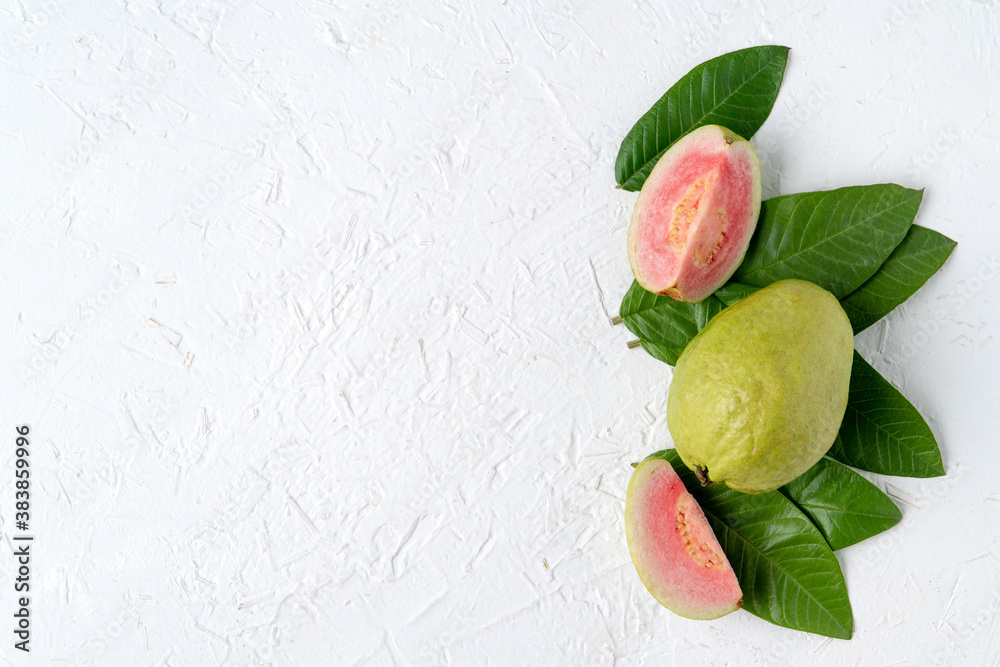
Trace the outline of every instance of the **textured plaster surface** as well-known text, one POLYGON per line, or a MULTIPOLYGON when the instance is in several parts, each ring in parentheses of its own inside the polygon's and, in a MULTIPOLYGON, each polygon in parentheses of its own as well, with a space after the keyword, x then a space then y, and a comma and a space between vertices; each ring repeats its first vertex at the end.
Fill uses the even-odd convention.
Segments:
POLYGON ((991 0, 810 3, 712 0, 681 7, 653 2, 316 0, 93 2, 19 0, 0 6, 0 285, 3 291, 0 421, 0 628, 13 627, 13 426, 30 424, 33 447, 32 654, 14 651, 11 631, 0 630, 0 665, 851 665, 1000 664, 1000 399, 996 389, 1000 190, 1000 6, 991 0), (948 264, 910 301, 857 339, 857 348, 922 410, 940 441, 949 476, 932 480, 871 477, 899 499, 905 520, 890 532, 839 553, 855 613, 855 636, 849 643, 783 630, 742 611, 713 622, 687 621, 666 611, 643 589, 627 556, 622 518, 630 462, 671 444, 664 417, 670 368, 625 345, 632 336, 609 322, 631 280, 624 240, 635 194, 613 188, 617 144, 641 113, 693 65, 730 50, 764 42, 792 46, 785 83, 771 117, 756 137, 766 195, 890 181, 927 189, 917 221, 960 242, 948 264))

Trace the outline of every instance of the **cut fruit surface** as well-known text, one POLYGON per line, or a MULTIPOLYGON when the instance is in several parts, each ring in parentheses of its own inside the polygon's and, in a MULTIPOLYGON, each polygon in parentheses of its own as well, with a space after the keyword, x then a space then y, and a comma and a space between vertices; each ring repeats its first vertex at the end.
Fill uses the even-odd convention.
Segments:
POLYGON ((718 618, 741 607, 742 592, 733 570, 697 501, 688 492, 669 461, 659 458, 648 458, 636 467, 628 487, 625 511, 626 534, 631 558, 644 585, 661 604, 677 614, 688 618, 705 620, 718 618))
POLYGON ((759 216, 761 199, 760 165, 756 153, 750 143, 726 128, 709 124, 694 130, 680 139, 663 154, 642 187, 634 209, 628 236, 629 259, 635 278, 645 290, 689 302, 701 301, 723 284, 734 272, 744 257, 759 216))

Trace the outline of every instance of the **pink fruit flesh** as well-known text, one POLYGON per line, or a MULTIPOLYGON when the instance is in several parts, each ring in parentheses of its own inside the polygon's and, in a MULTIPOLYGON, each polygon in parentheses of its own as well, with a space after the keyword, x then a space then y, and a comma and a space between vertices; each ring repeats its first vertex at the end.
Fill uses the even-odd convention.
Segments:
POLYGON ((696 302, 706 298, 730 277, 744 257, 760 211, 760 168, 756 153, 748 142, 725 128, 710 125, 696 129, 674 144, 660 159, 643 185, 633 213, 628 240, 630 262, 637 281, 647 290, 683 301, 696 302))
POLYGON ((625 514, 626 532, 630 554, 642 582, 654 597, 664 606, 678 614, 693 619, 715 619, 736 610, 742 606, 742 592, 734 572, 704 514, 668 461, 651 457, 642 462, 634 472, 628 488, 625 514))

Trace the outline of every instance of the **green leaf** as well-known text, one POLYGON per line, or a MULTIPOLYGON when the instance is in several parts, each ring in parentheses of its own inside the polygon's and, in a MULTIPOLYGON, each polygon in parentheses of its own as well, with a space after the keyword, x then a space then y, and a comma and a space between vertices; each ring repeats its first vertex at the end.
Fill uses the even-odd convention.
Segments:
POLYGON ((714 292, 714 296, 722 301, 727 307, 732 305, 736 302, 760 289, 756 286, 742 284, 737 282, 728 282, 714 292))
POLYGON ((643 289, 635 280, 623 299, 619 313, 628 329, 640 339, 643 348, 653 357, 673 366, 686 345, 709 320, 725 306, 721 301, 712 296, 696 304, 680 302, 668 296, 657 295, 643 289))
POLYGON ((829 459, 824 458, 800 477, 781 487, 780 491, 811 519, 834 550, 845 548, 884 531, 898 523, 902 516, 900 511, 890 498, 871 482, 849 468, 829 459))
POLYGON ((778 94, 787 59, 788 48, 781 46, 759 46, 728 53, 697 66, 680 79, 641 117, 622 142, 615 164, 617 184, 627 190, 638 191, 662 153, 678 139, 692 130, 705 125, 714 124, 725 126, 748 140, 766 120, 778 94))
POLYGON ((841 462, 859 469, 886 475, 926 478, 945 475, 939 448, 932 432, 915 407, 855 351, 846 413, 837 438, 827 455, 841 462))
POLYGON ((797 278, 814 282, 841 298, 851 293, 872 276, 904 238, 914 219, 922 197, 922 192, 893 184, 854 186, 827 191, 802 193, 771 198, 763 202, 758 225, 746 255, 733 277, 734 281, 762 287, 782 279, 797 278))
POLYGON ((665 450, 652 455, 668 460, 681 477, 687 489, 699 503, 735 571, 744 595, 743 608, 765 620, 781 626, 849 640, 853 627, 853 618, 844 578, 838 561, 824 538, 813 523, 790 501, 778 491, 753 495, 742 494, 719 484, 702 487, 674 450, 665 450))
POLYGON ((937 232, 914 224, 903 239, 873 276, 840 302, 851 320, 855 335, 876 322, 916 292, 933 274, 939 270, 955 248, 956 242, 937 232))

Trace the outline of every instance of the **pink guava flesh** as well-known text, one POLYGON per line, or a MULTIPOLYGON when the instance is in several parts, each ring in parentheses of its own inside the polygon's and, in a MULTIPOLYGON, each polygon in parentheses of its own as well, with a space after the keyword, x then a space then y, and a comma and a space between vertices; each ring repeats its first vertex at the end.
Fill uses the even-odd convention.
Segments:
POLYGON ((742 592, 735 574, 702 510, 667 460, 658 458, 648 458, 637 466, 628 487, 625 512, 626 534, 631 557, 641 580, 652 595, 664 606, 676 613, 687 618, 704 620, 718 618, 742 607, 742 592))
POLYGON ((636 279, 645 290, 690 302, 701 301, 723 285, 734 272, 744 257, 759 216, 761 197, 760 168, 756 153, 749 142, 722 126, 711 125, 698 128, 680 139, 663 154, 643 185, 635 206, 628 236, 629 259, 636 279))

